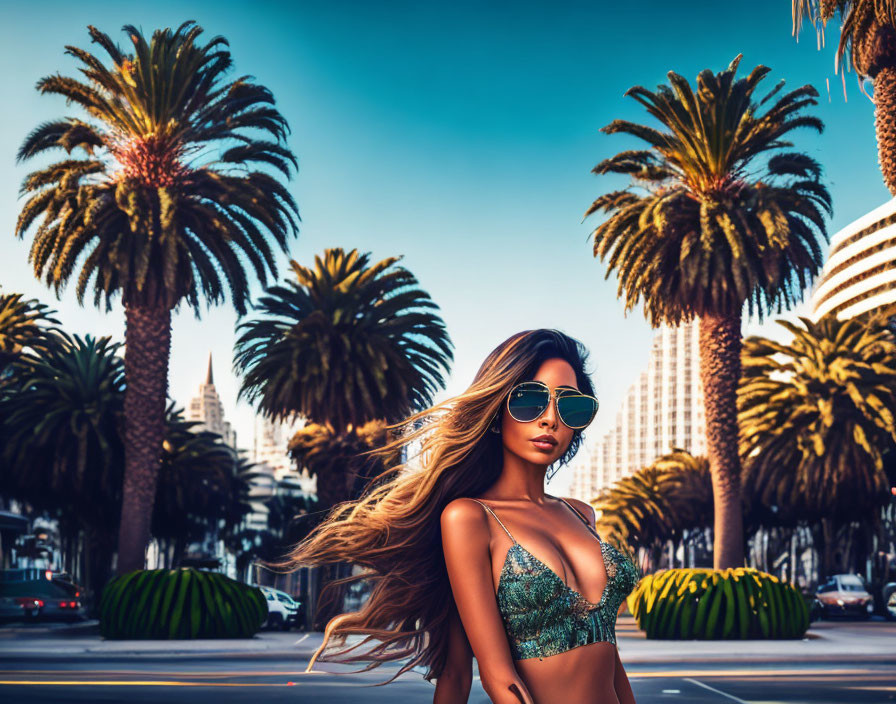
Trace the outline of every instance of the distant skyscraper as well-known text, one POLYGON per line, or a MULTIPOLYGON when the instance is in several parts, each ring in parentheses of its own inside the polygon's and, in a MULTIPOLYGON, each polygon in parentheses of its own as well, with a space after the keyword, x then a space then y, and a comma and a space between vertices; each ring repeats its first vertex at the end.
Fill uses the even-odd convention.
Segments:
POLYGON ((207 375, 204 383, 199 385, 199 394, 191 400, 185 410, 185 419, 192 421, 199 421, 202 425, 193 427, 195 431, 205 430, 219 434, 227 445, 236 449, 236 433, 229 422, 225 421, 223 407, 213 382, 212 359, 210 352, 208 362, 207 375))
POLYGON ((280 480, 287 474, 295 471, 294 463, 288 455, 288 445, 291 438, 297 430, 305 425, 306 420, 300 417, 292 421, 275 421, 260 415, 256 417, 252 461, 256 463, 264 463, 271 468, 276 479, 280 480))
POLYGON ((683 448, 696 455, 706 453, 702 388, 699 371, 699 328, 696 320, 678 327, 662 326, 654 338, 648 367, 628 390, 615 418, 615 424, 592 449, 573 467, 572 496, 586 501, 591 500, 599 490, 642 468, 669 451, 672 446, 683 448))

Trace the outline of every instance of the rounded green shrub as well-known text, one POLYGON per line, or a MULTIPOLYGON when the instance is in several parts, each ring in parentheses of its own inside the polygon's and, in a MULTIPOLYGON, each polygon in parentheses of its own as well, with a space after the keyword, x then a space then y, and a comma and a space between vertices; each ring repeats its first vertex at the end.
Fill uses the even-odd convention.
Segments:
POLYGON ((224 575, 190 568, 137 570, 112 578, 103 591, 99 606, 101 635, 108 639, 161 639, 240 638, 251 637, 259 630, 267 615, 267 603, 260 589, 236 581, 224 575))
POLYGON ((629 609, 648 638, 661 639, 800 639, 809 627, 809 614, 805 601, 797 588, 775 576, 750 568, 730 568, 723 570, 700 568, 662 570, 643 578, 628 598, 629 609))

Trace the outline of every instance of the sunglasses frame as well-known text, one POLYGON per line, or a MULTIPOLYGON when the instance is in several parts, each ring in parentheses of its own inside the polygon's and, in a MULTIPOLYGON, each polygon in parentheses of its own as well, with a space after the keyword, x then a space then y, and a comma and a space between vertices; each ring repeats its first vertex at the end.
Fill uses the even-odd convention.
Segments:
POLYGON ((569 428, 576 430, 582 430, 592 423, 599 409, 599 401, 596 396, 585 394, 577 390, 570 387, 556 387, 552 392, 548 385, 541 381, 534 380, 520 382, 513 387, 508 394, 505 405, 508 413, 516 422, 533 422, 542 416, 548 409, 553 400, 557 410, 557 416, 560 421, 569 428), (513 393, 517 388, 524 384, 536 384, 542 386, 548 393, 548 401, 543 410, 533 419, 526 421, 517 419, 510 410, 510 400, 513 393), (561 397, 559 393, 561 391, 571 392, 571 395, 585 397, 592 399, 595 403, 594 413, 586 424, 581 426, 571 426, 563 419, 557 404, 561 397))

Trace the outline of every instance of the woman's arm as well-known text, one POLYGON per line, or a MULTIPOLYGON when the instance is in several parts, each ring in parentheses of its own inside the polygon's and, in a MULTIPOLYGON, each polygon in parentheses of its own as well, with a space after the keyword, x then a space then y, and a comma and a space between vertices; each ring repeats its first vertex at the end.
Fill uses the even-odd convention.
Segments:
POLYGON ((614 687, 619 703, 620 704, 636 704, 633 692, 620 658, 618 649, 614 648, 615 652, 615 664, 614 687))
POLYGON ((494 704, 535 704, 515 668, 495 595, 489 547, 490 535, 486 514, 481 506, 470 499, 459 498, 450 502, 443 511, 440 520, 443 550, 450 584, 462 625, 478 664, 482 685, 494 704))
POLYGON ((473 653, 457 611, 456 606, 452 603, 450 611, 448 633, 449 640, 447 661, 444 670, 436 680, 436 688, 432 704, 455 704, 467 702, 472 684, 472 663, 473 653))

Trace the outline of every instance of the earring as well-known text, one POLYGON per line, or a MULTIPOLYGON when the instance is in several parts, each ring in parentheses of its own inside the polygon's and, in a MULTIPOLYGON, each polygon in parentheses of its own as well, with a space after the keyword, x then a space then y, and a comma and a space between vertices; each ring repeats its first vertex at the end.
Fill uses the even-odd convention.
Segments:
POLYGON ((495 433, 500 434, 501 431, 499 426, 493 425, 489 428, 491 432, 495 433))

